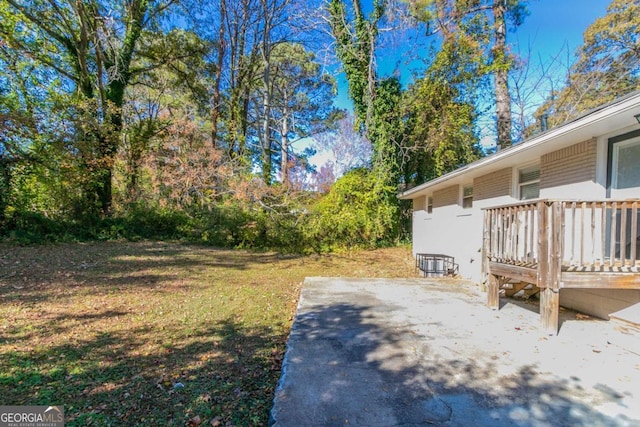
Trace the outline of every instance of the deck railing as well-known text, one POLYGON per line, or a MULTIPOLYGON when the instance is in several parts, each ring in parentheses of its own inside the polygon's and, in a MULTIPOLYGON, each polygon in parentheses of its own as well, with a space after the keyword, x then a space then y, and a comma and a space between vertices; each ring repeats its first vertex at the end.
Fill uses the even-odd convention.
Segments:
POLYGON ((638 210, 640 199, 627 200, 585 201, 550 200, 538 200, 486 209, 484 218, 483 273, 488 276, 488 306, 495 309, 499 308, 499 289, 502 284, 516 281, 535 284, 540 288, 540 307, 542 326, 549 334, 556 334, 558 329, 559 293, 561 288, 585 288, 590 287, 607 288, 640 289, 638 274, 640 270, 640 237, 638 233, 640 229, 638 210))
POLYGON ((639 213, 640 199, 626 200, 584 201, 550 200, 545 199, 485 209, 484 240, 484 260, 508 264, 534 267, 540 264, 565 270, 582 271, 608 270, 613 271, 630 271, 637 272, 640 264, 639 213))

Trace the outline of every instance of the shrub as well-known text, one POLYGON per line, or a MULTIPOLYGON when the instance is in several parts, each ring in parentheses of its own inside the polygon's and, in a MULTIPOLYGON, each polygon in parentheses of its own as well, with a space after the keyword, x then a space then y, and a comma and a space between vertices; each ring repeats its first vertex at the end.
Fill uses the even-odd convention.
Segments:
POLYGON ((313 207, 312 214, 307 232, 309 241, 316 242, 317 250, 330 250, 334 248, 371 248, 391 243, 396 240, 397 234, 399 211, 394 187, 386 186, 379 180, 374 172, 364 169, 355 169, 346 174, 335 183, 328 194, 324 197, 313 207))

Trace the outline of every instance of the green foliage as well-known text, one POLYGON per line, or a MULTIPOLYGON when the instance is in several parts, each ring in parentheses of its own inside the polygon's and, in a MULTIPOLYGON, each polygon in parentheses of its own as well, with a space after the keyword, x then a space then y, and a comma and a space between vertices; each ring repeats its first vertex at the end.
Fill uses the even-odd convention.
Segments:
POLYGON ((134 241, 142 239, 171 240, 177 240, 185 237, 190 229, 192 222, 190 218, 186 213, 174 210, 163 208, 150 208, 139 205, 133 205, 124 216, 117 217, 105 218, 91 234, 100 240, 110 240, 125 239, 134 241))
POLYGON ((479 152, 477 147, 478 139, 474 129, 475 109, 473 105, 458 99, 456 88, 443 81, 424 78, 418 82, 408 91, 404 105, 406 142, 413 155, 403 166, 404 181, 408 184, 418 184, 451 171, 478 158, 479 152))
POLYGON ((315 243, 317 249, 322 250, 338 248, 371 248, 393 243, 397 240, 398 232, 397 228, 399 213, 397 202, 395 196, 395 188, 384 184, 375 173, 365 169, 356 169, 349 172, 337 181, 326 197, 322 198, 312 209, 312 214, 307 231, 309 241, 315 243))
POLYGON ((403 159, 400 158, 400 146, 402 138, 402 129, 400 113, 400 107, 402 96, 402 89, 399 79, 394 77, 382 80, 379 84, 374 102, 374 113, 369 131, 370 139, 374 141, 373 148, 373 165, 384 181, 390 184, 398 184, 400 170, 403 159))
POLYGON ((378 81, 375 66, 375 49, 378 33, 378 26, 385 13, 387 2, 383 0, 374 0, 373 9, 367 18, 364 14, 359 0, 352 0, 352 15, 348 13, 344 0, 332 0, 328 6, 331 19, 331 27, 336 44, 336 53, 341 62, 347 78, 350 98, 354 103, 356 126, 361 129, 371 142, 373 149, 373 165, 379 178, 387 185, 397 185, 401 166, 401 131, 399 109, 402 89, 398 78, 393 77, 378 81))
POLYGON ((408 154, 403 162, 402 177, 405 185, 415 185, 442 175, 474 160, 479 157, 478 142, 475 126, 477 115, 476 109, 477 95, 485 86, 486 65, 478 54, 477 41, 460 34, 445 41, 422 78, 417 80, 404 94, 402 102, 402 112, 404 131, 404 145, 408 154))
MULTIPOLYGON (((72 6, 54 1, 44 2, 40 0, 11 1, 2 4, 0 11, 0 37, 2 41, 4 61, 13 64, 9 74, 0 77, 10 78, 21 75, 21 68, 30 67, 30 74, 48 77, 54 84, 44 85, 44 91, 30 85, 23 85, 22 96, 33 95, 23 103, 57 104, 63 113, 56 124, 73 136, 60 141, 67 150, 73 153, 84 168, 82 175, 85 179, 83 190, 88 199, 86 214, 109 214, 112 206, 112 177, 113 159, 119 147, 123 123, 122 110, 126 89, 146 67, 138 68, 133 66, 139 54, 138 45, 145 26, 150 26, 166 5, 146 0, 135 0, 122 5, 113 3, 79 2, 72 6), (94 198, 99 204, 98 212, 93 212, 94 198)), ((26 137, 27 141, 37 139, 38 129, 35 134, 26 137)))
POLYGON ((362 13, 360 0, 353 0, 353 7, 354 13, 353 22, 349 23, 347 7, 344 0, 331 0, 328 6, 331 27, 336 43, 336 53, 341 62, 347 78, 349 95, 354 104, 355 114, 359 125, 365 125, 372 106, 373 98, 372 87, 375 83, 375 71, 371 68, 373 49, 377 32, 377 22, 382 15, 383 2, 376 1, 376 8, 369 21, 362 13))

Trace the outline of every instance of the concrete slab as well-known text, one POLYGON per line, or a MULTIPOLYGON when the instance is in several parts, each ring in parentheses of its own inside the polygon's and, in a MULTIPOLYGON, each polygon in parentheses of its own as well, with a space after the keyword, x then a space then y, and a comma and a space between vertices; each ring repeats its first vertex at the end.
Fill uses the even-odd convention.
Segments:
POLYGON ((271 425, 281 427, 354 425, 369 426, 640 426, 640 354, 631 350, 640 340, 636 330, 626 330, 611 322, 591 320, 567 311, 563 312, 560 333, 557 337, 546 337, 539 328, 537 307, 503 301, 500 311, 492 311, 484 306, 485 297, 477 287, 461 282, 439 282, 428 279, 387 280, 370 279, 308 278, 304 283, 271 414, 271 425))

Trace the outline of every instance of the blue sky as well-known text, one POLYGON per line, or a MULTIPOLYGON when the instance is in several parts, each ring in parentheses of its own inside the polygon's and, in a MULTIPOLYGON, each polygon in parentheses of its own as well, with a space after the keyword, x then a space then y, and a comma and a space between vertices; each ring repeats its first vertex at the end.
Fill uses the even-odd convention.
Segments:
MULTIPOLYGON (((548 61, 564 49, 563 61, 573 60, 565 57, 567 53, 572 56, 583 40, 582 36, 587 27, 600 17, 605 16, 607 7, 613 0, 529 0, 527 4, 530 13, 520 27, 508 33, 508 41, 514 52, 523 57, 529 57, 532 62, 548 61)), ((410 66, 405 63, 410 55, 414 60, 411 64, 419 64, 420 50, 411 48, 412 41, 401 40, 395 45, 382 49, 378 64, 382 74, 401 73, 403 82, 407 82, 411 74, 410 66)), ((352 103, 348 98, 346 81, 343 75, 338 75, 338 93, 334 102, 337 107, 352 109, 352 103)), ((487 117, 484 124, 480 123, 483 145, 493 145, 495 138, 493 134, 493 118, 487 117)), ((310 159, 315 165, 321 165, 329 158, 327 153, 319 153, 310 159)), ((372 0, 363 0, 364 9, 371 8, 372 0)), ((539 97, 537 104, 543 103, 543 98, 539 97)), ((535 104, 530 107, 535 110, 535 104)))
MULTIPOLYGON (((541 58, 544 62, 565 48, 571 55, 582 43, 582 35, 586 28, 598 18, 606 15, 606 9, 612 0, 528 0, 529 14, 522 25, 513 32, 509 32, 508 41, 514 51, 522 56, 531 56, 533 60, 537 61, 541 58)), ((404 60, 407 55, 419 55, 419 51, 411 52, 411 47, 399 45, 382 50, 378 60, 379 67, 382 73, 392 74, 394 71, 402 73, 403 81, 407 81, 410 75, 410 66, 406 65, 404 60)), ((339 89, 335 104, 341 108, 351 108, 352 104, 348 97, 344 75, 338 75, 339 89)), ((366 11, 371 8, 372 0, 364 0, 363 4, 366 11)))
POLYGON ((516 32, 509 34, 511 40, 525 46, 529 41, 540 54, 553 54, 558 51, 567 43, 572 53, 582 42, 582 35, 586 28, 598 18, 605 15, 607 6, 612 2, 610 0, 530 0, 528 6, 530 14, 516 32))

